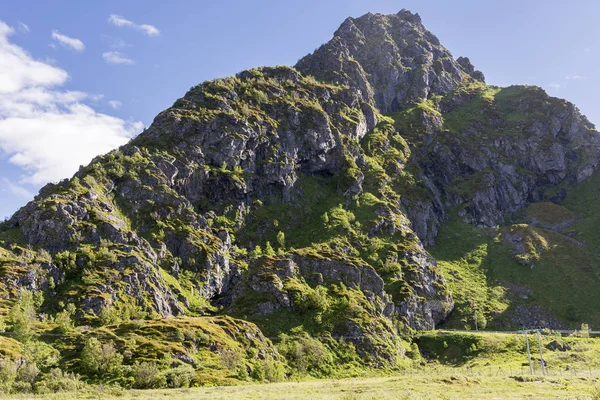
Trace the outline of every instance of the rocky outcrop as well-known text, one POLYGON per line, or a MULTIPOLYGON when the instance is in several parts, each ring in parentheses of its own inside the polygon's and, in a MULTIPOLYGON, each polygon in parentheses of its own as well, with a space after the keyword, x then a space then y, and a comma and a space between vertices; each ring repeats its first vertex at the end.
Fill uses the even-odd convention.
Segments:
POLYGON ((490 88, 482 85, 448 96, 437 105, 437 110, 418 109, 420 130, 400 130, 413 145, 412 149, 422 169, 421 178, 428 189, 429 198, 406 204, 407 211, 420 238, 427 244, 432 244, 440 221, 445 219, 448 209, 458 209, 458 215, 466 222, 482 227, 492 227, 502 223, 505 217, 525 208, 530 202, 543 201, 561 202, 566 193, 566 186, 581 182, 597 169, 600 156, 600 136, 591 123, 569 102, 548 96, 542 89, 530 87, 490 88))
POLYGON ((383 113, 396 112, 412 104, 420 102, 434 95, 445 94, 457 88, 468 74, 476 75, 478 80, 483 80, 483 74, 475 72, 468 59, 455 60, 449 52, 432 33, 425 29, 418 14, 413 14, 405 9, 395 15, 367 14, 359 18, 348 18, 335 33, 332 40, 298 62, 296 68, 302 72, 328 81, 344 83, 360 89, 363 98, 373 104, 383 113))

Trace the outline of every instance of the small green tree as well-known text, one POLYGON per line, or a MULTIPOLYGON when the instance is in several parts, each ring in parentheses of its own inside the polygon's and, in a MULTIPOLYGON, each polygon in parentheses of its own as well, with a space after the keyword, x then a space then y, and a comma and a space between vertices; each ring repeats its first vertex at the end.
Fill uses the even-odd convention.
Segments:
POLYGON ((590 332, 589 325, 585 323, 582 323, 581 326, 579 336, 583 338, 589 338, 590 336, 590 332))
POLYGON ((279 231, 277 235, 277 242, 279 246, 280 249, 285 249, 285 236, 284 232, 280 231, 279 231))
POLYGON ((123 357, 116 349, 113 342, 102 343, 96 338, 91 337, 87 340, 81 353, 81 364, 83 371, 90 375, 102 375, 115 373, 120 371, 122 365, 123 357))
POLYGON ((74 323, 72 319, 75 313, 75 306, 70 302, 65 309, 57 314, 55 320, 58 326, 58 329, 63 333, 67 333, 71 331, 74 327, 74 323))
POLYGON ((254 249, 251 254, 254 257, 259 257, 263 255, 262 249, 261 249, 260 245, 256 245, 254 249))
POLYGON ((99 317, 102 324, 105 325, 117 324, 117 323, 121 322, 120 314, 117 309, 113 306, 107 306, 102 308, 99 314, 99 317))
POLYGON ((36 302, 33 293, 28 290, 22 290, 19 297, 9 312, 9 323, 13 332, 17 333, 25 339, 30 338, 36 321, 36 302))
POLYGON ((276 256, 276 254, 274 250, 269 241, 267 241, 266 244, 264 254, 267 256, 272 257, 276 256))

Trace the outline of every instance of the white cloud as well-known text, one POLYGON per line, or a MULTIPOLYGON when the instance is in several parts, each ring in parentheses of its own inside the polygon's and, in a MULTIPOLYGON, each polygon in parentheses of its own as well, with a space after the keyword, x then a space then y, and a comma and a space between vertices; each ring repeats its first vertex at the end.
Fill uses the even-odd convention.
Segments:
POLYGON ((27 201, 33 199, 34 193, 22 186, 15 183, 4 177, 0 180, 0 192, 7 192, 16 197, 23 200, 27 201))
POLYGON ((577 74, 572 73, 565 76, 566 81, 567 80, 582 80, 586 79, 586 78, 577 74))
POLYGON ((64 83, 68 79, 68 74, 64 71, 42 62, 34 60, 25 52, 20 47, 13 45, 8 42, 8 37, 14 31, 7 25, 0 20, 0 47, 1 51, 0 64, 0 96, 6 93, 12 93, 18 91, 24 87, 47 86, 59 85, 64 83))
POLYGON ((116 100, 111 100, 107 102, 112 108, 116 110, 122 106, 122 103, 120 101, 116 100))
POLYGON ((140 31, 149 36, 156 36, 160 35, 160 30, 153 25, 145 24, 137 24, 132 21, 128 20, 122 16, 113 14, 109 16, 108 22, 118 27, 128 27, 140 31))
POLYGON ((563 86, 561 84, 557 83, 550 83, 548 86, 551 88, 555 89, 559 89, 563 86))
MULTIPOLYGON (((0 20, 0 152, 8 158, 8 162, 21 168, 24 174, 19 184, 38 185, 68 177, 98 154, 107 152, 125 143, 143 128, 142 123, 123 120, 115 117, 100 113, 82 102, 90 98, 86 93, 78 91, 66 91, 59 88, 69 77, 65 70, 34 59, 20 47, 10 42, 9 37, 14 31, 0 20)), ((18 188, 8 185, 7 190, 24 195, 18 188)))
POLYGON ((30 31, 30 29, 28 25, 20 21, 18 21, 18 27, 19 31, 20 31, 24 33, 29 33, 30 31))
POLYGON ((104 94, 92 94, 88 96, 91 101, 95 103, 96 103, 104 99, 104 94))
POLYGON ((121 52, 112 51, 110 52, 106 52, 102 54, 102 56, 108 64, 119 64, 130 65, 134 64, 134 61, 121 52))
POLYGON ((51 35, 53 39, 54 39, 64 46, 72 49, 78 52, 81 52, 86 48, 81 40, 64 35, 59 33, 58 31, 54 30, 51 35))

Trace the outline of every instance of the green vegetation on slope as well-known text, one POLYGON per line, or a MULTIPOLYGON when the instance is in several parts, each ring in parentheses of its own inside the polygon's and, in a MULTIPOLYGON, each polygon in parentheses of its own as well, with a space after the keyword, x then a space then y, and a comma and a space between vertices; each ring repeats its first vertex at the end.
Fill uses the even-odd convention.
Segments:
POLYGON ((502 328, 521 328, 519 314, 527 312, 527 307, 536 306, 531 312, 538 312, 540 321, 547 317, 543 311, 560 320, 565 326, 576 327, 583 322, 596 327, 600 326, 600 311, 596 306, 600 301, 598 272, 600 268, 600 238, 597 227, 600 222, 596 208, 597 198, 600 193, 600 174, 596 173, 587 181, 571 190, 561 206, 549 203, 533 203, 515 218, 534 225, 517 224, 491 229, 484 229, 465 224, 457 216, 443 224, 435 246, 429 249, 440 265, 453 293, 456 304, 455 310, 447 322, 448 326, 474 328, 475 313, 479 315, 479 321, 487 321, 489 327, 502 328))

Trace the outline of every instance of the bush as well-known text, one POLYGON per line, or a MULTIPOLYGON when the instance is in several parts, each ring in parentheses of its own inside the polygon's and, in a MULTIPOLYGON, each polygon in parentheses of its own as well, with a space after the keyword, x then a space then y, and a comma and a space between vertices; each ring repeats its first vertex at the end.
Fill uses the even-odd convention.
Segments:
POLYGON ((251 256, 254 257, 258 257, 262 256, 263 253, 261 248, 260 245, 256 245, 252 252, 251 251, 251 256))
POLYGON ((252 377, 256 380, 261 381, 276 382, 284 380, 285 376, 285 369, 282 363, 273 359, 269 357, 268 359, 262 360, 255 364, 252 373, 252 377))
POLYGON ((280 231, 279 231, 277 235, 277 242, 280 249, 285 249, 285 236, 284 232, 280 231))
POLYGON ((100 320, 102 324, 103 325, 107 325, 116 324, 120 322, 121 322, 120 314, 116 308, 111 306, 103 307, 99 315, 100 320))
POLYGON ((13 332, 20 334, 25 339, 29 339, 33 329, 36 319, 36 302, 33 293, 27 290, 23 290, 20 294, 19 298, 12 307, 9 312, 9 322, 13 332))
POLYGON ((274 250, 269 241, 267 241, 266 244, 265 248, 264 255, 271 257, 277 256, 274 250))
POLYGON ((314 310, 319 311, 323 311, 327 309, 329 305, 328 292, 327 288, 324 286, 319 286, 314 289, 310 288, 306 292, 302 293, 298 292, 294 298, 294 308, 301 313, 305 313, 314 310))
POLYGON ((13 383, 11 392, 14 393, 30 393, 33 391, 33 387, 31 383, 23 381, 17 381, 13 383))
POLYGON ((97 338, 89 338, 86 343, 81 353, 81 363, 83 371, 90 375, 100 374, 100 375, 116 373, 121 369, 123 357, 120 353, 118 353, 112 341, 102 344, 97 338))
POLYGON ((196 374, 195 369, 191 365, 185 364, 169 370, 165 374, 166 380, 168 387, 173 388, 185 388, 189 387, 192 381, 196 374))
POLYGON ((222 350, 220 355, 224 366, 228 369, 232 371, 236 370, 236 369, 242 360, 243 357, 240 351, 236 349, 228 348, 222 350))
POLYGON ((308 337, 295 337, 291 338, 285 337, 277 347, 280 353, 287 359, 290 366, 301 374, 309 374, 318 377, 329 375, 332 371, 331 365, 333 361, 332 355, 324 344, 315 339, 308 337))
POLYGON ((35 385, 36 392, 40 394, 46 394, 55 392, 70 391, 74 391, 82 389, 85 385, 81 380, 78 374, 63 372, 58 368, 54 368, 39 381, 35 385))
POLYGON ((40 371, 35 362, 29 362, 25 364, 18 368, 17 373, 17 380, 21 382, 25 382, 30 384, 34 383, 40 372, 40 371))
POLYGON ((11 393, 13 386, 15 382, 17 373, 17 369, 15 363, 9 360, 0 361, 0 393, 11 393))
POLYGON ((165 375, 161 373, 159 368, 155 362, 143 362, 141 363, 136 363, 132 369, 132 376, 134 380, 134 387, 140 389, 151 389, 162 388, 166 386, 167 382, 165 375))
POLYGON ((74 325, 72 318, 75 312, 75 307, 71 302, 64 311, 62 311, 57 314, 55 320, 58 326, 59 331, 63 333, 68 333, 73 329, 74 325))
POLYGON ((43 369, 46 369, 57 365, 59 361, 60 357, 59 351, 54 348, 50 345, 40 341, 29 341, 24 345, 25 354, 30 363, 33 363, 43 369))

